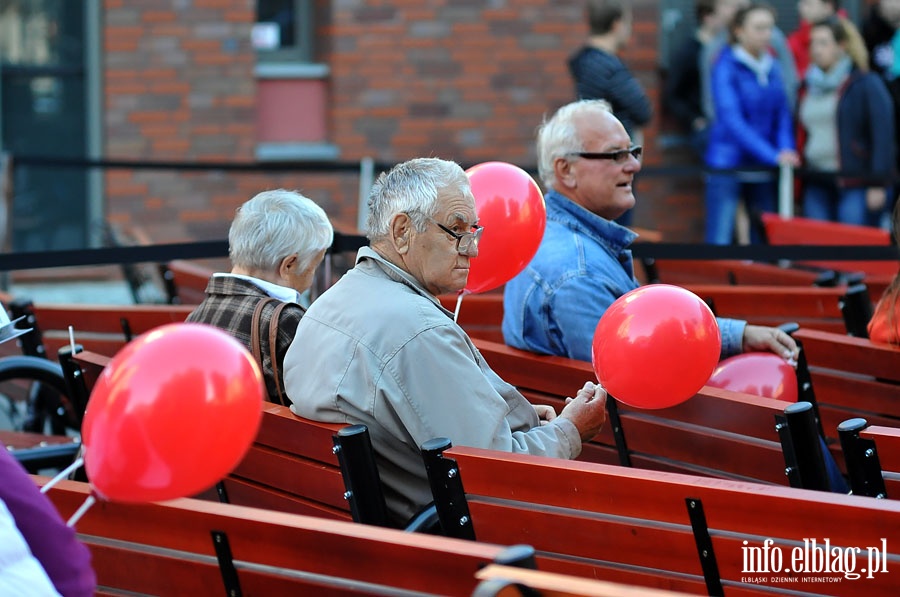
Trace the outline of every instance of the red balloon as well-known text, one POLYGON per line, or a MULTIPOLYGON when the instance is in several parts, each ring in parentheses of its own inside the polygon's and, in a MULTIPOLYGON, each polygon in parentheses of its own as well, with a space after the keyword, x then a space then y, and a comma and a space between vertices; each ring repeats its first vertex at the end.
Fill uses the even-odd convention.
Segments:
POLYGON ((798 385, 795 371, 792 366, 776 354, 759 352, 737 355, 724 360, 716 367, 707 385, 796 403, 798 397, 798 385))
POLYGON ((248 449, 258 431, 264 387, 259 367, 250 354, 236 339, 221 330, 205 324, 177 323, 159 327, 135 339, 114 357, 98 379, 87 406, 82 431, 86 472, 93 487, 102 498, 125 502, 155 502, 196 494, 212 486, 236 466, 248 449))
POLYGON ((636 289, 618 298, 606 311, 596 327, 592 345, 593 366, 599 380, 611 396, 632 407, 648 409, 666 408, 686 401, 701 389, 717 364, 721 349, 721 337, 714 315, 704 301, 687 289, 663 284, 653 284, 636 289))
POLYGON ((522 271, 535 255, 543 236, 546 218, 546 209, 543 196, 538 186, 528 173, 516 166, 502 162, 487 162, 472 167, 466 171, 469 177, 480 225, 485 227, 479 246, 478 256, 471 261, 466 290, 473 293, 484 292, 501 286, 522 271))

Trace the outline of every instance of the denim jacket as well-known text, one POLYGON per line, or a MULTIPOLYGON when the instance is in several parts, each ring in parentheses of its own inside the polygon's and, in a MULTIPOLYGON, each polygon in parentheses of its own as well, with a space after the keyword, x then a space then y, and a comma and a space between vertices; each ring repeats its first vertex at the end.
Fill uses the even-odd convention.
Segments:
MULTIPOLYGON (((590 361, 594 331, 603 313, 616 299, 639 286, 634 276, 631 251, 627 248, 638 235, 630 230, 596 215, 552 190, 546 194, 547 222, 542 242, 534 258, 524 270, 505 285, 502 333, 507 344, 520 349, 590 361)), ((722 357, 741 352, 745 321, 717 318, 722 339, 722 357)))

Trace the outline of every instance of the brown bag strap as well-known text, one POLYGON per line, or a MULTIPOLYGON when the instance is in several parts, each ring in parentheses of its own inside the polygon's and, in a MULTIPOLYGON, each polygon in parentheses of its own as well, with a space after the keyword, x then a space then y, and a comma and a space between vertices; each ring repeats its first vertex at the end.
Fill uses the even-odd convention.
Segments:
POLYGON ((251 323, 251 352, 254 358, 259 365, 261 372, 263 369, 263 365, 260 344, 259 326, 261 315, 265 305, 275 300, 274 298, 267 298, 259 301, 253 313, 251 323))
POLYGON ((269 338, 270 356, 272 364, 276 389, 278 393, 279 402, 284 406, 288 405, 283 393, 280 377, 276 350, 278 329, 279 325, 279 320, 282 310, 290 303, 281 302, 275 309, 270 321, 269 330, 269 338))

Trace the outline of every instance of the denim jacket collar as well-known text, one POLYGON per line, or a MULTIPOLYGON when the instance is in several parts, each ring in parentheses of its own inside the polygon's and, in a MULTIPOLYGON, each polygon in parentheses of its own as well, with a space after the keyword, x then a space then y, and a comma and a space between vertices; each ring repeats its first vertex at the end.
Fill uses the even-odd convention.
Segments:
POLYGON ((558 222, 572 229, 585 234, 608 248, 614 255, 618 255, 629 247, 638 235, 629 229, 614 222, 594 214, 583 207, 554 190, 550 190, 545 196, 545 200, 547 208, 547 218, 558 222))

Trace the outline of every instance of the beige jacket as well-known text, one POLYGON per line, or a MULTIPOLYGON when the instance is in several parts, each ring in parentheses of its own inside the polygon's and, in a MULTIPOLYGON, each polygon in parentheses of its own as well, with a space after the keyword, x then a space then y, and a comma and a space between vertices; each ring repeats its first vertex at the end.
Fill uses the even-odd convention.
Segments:
POLYGON ((514 387, 497 377, 450 313, 410 276, 367 247, 359 251, 356 267, 314 302, 301 321, 284 361, 284 382, 295 414, 319 421, 366 425, 370 432, 392 520, 399 527, 432 499, 419 447, 431 438, 446 437, 457 445, 574 459, 581 451, 580 435, 571 420, 559 418, 541 427, 532 406, 514 387))

